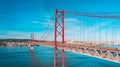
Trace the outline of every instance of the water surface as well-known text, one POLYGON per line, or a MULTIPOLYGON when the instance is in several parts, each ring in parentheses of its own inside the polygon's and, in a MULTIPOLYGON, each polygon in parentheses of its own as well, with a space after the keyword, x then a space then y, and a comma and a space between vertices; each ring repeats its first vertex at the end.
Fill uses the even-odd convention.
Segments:
MULTIPOLYGON (((35 45, 34 50, 29 50, 28 47, 20 47, 4 48, 0 48, 0 67, 53 67, 53 48, 41 46, 36 46, 35 45)), ((84 55, 71 52, 67 51, 65 51, 65 66, 68 67, 120 67, 120 64, 104 60, 98 59, 99 58, 95 58, 88 56, 84 55)))

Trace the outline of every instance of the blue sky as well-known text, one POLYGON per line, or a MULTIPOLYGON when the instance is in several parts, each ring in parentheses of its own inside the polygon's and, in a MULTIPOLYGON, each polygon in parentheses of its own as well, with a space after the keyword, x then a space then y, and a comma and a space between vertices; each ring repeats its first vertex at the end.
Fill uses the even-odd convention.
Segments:
MULTIPOLYGON (((35 34, 35 38, 38 39, 39 39, 46 28, 48 24, 49 21, 54 18, 53 14, 55 9, 61 9, 59 10, 65 9, 63 10, 68 10, 76 12, 120 12, 120 7, 119 9, 120 3, 120 1, 118 0, 0 0, 0 38, 30 38, 30 34, 33 33, 35 34)), ((67 15, 65 18, 66 26, 67 30, 66 35, 66 39, 69 40, 69 36, 72 35, 70 31, 70 25, 71 25, 74 23, 67 23, 70 22, 76 22, 75 26, 77 31, 78 30, 81 28, 78 28, 83 26, 79 24, 81 23, 79 22, 83 23, 83 25, 87 30, 87 26, 88 20, 84 20, 80 19, 80 17, 73 16, 67 15), (67 33, 68 32, 70 33, 67 33)), ((113 20, 102 20, 98 21, 92 20, 90 21, 96 23, 90 26, 92 28, 89 28, 98 31, 95 29, 100 29, 96 27, 100 21, 102 25, 103 23, 103 28, 111 26, 110 25, 112 25, 113 20)), ((97 37, 98 33, 98 32, 93 31, 97 37)), ((104 28, 102 33, 106 33, 104 31, 104 28)), ((113 34, 109 34, 110 37, 113 34)), ((76 34, 81 34, 79 33, 73 33, 76 34)), ((88 36, 86 36, 87 39, 88 36)), ((103 40, 105 39, 104 37, 103 39, 103 40)), ((103 34, 104 36, 105 37, 105 35, 103 34)), ((85 34, 87 35, 87 33, 85 34)), ((75 37, 77 37, 76 35, 75 37)), ((75 39, 74 37, 73 39, 75 39)), ((118 21, 117 22, 118 24, 118 21)))

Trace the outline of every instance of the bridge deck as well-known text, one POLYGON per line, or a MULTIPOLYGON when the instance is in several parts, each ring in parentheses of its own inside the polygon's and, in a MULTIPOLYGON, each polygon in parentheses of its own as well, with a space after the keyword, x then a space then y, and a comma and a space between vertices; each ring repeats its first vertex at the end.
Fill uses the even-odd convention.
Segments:
MULTIPOLYGON (((57 47, 58 45, 58 48, 64 48, 66 50, 75 51, 76 52, 83 53, 84 54, 93 56, 106 59, 109 60, 120 63, 120 49, 113 48, 109 48, 96 46, 88 45, 90 46, 86 45, 82 44, 84 45, 79 45, 75 44, 77 45, 71 44, 64 44, 64 46, 61 45, 61 43, 58 43, 57 47)), ((52 48, 54 43, 52 42, 37 42, 36 44, 42 45, 45 46, 52 46, 52 48)))

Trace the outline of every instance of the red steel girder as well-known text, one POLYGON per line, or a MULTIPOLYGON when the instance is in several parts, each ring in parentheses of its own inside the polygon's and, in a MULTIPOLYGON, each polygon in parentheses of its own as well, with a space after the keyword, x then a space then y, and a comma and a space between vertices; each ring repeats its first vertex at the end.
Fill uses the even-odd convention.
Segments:
POLYGON ((61 51, 58 51, 57 47, 58 49, 58 42, 57 44, 58 40, 58 36, 59 37, 61 38, 61 45, 65 44, 64 43, 64 10, 60 11, 56 9, 55 12, 55 16, 54 20, 55 18, 54 25, 54 67, 57 67, 59 61, 60 64, 58 65, 64 67, 65 63, 64 65, 64 50, 62 47, 61 51), (57 59, 58 54, 63 56, 62 57, 62 58, 57 59), (59 21, 60 20, 62 21, 59 21), (61 55, 61 53, 62 53, 62 54, 61 55), (61 62, 61 60, 62 60, 62 61, 61 62))

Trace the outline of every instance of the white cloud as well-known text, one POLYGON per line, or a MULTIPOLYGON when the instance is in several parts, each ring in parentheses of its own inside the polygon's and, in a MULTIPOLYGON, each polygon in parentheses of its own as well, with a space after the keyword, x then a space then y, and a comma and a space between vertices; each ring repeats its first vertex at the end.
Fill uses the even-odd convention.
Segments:
MULTIPOLYGON (((87 35, 85 36, 87 40, 88 39, 91 39, 89 38, 90 36, 91 38, 91 34, 94 34, 94 38, 95 36, 97 41, 99 37, 97 36, 99 36, 99 32, 96 32, 96 33, 92 31, 98 30, 98 29, 108 25, 112 22, 110 21, 106 22, 102 22, 100 25, 102 26, 100 27, 99 28, 99 24, 95 24, 97 25, 90 27, 92 28, 89 28, 90 31, 89 32, 87 31, 88 29, 88 27, 83 25, 79 25, 83 23, 84 22, 76 18, 65 18, 65 40, 71 40, 69 39, 74 40, 81 40, 79 39, 84 37, 81 35, 87 35), (81 28, 83 28, 84 26, 84 29, 81 30, 81 28), (87 33, 82 32, 84 31, 87 33), (89 35, 89 36, 88 38, 88 33, 89 35)), ((27 32, 13 31, 7 31, 5 35, 0 35, 0 38, 25 38, 30 39, 30 34, 33 33, 34 33, 35 37, 35 39, 42 40, 40 38, 43 34, 43 32, 27 32)), ((47 28, 47 26, 48 26, 51 21, 53 23, 50 24, 50 28, 53 28, 54 22, 52 19, 50 22, 40 22, 36 20, 33 20, 35 21, 31 21, 37 25, 34 25, 34 28, 47 28)), ((48 36, 50 37, 47 37, 51 40, 53 40, 53 36, 54 32, 52 30, 53 33, 48 36)), ((105 38, 105 37, 104 33, 102 33, 103 37, 104 40, 105 38)))
POLYGON ((82 22, 82 21, 76 18, 65 18, 65 40, 67 40, 67 41, 71 39, 74 40, 78 40, 81 39, 77 37, 81 36, 78 34, 82 34, 80 32, 80 28, 82 25, 81 26, 82 22))
POLYGON ((31 21, 34 23, 41 23, 39 21, 35 20, 31 21))
POLYGON ((4 32, 4 35, 0 35, 0 38, 28 38, 29 34, 30 33, 16 31, 1 31, 4 32))
POLYGON ((34 21, 35 23, 36 24, 32 27, 37 28, 41 28, 39 29, 48 28, 53 28, 54 25, 52 24, 54 24, 52 20, 47 21, 49 22, 42 22, 34 21))
MULTIPOLYGON (((43 32, 20 32, 20 31, 1 31, 5 33, 4 35, 0 35, 0 39, 3 39, 4 38, 30 39, 31 34, 34 34, 34 39, 41 40, 40 38, 43 35, 43 32)), ((52 36, 53 34, 50 34, 50 36, 49 39, 53 40, 53 39, 51 39, 53 36, 52 36), (52 37, 50 38, 50 37, 52 37)))
POLYGON ((41 28, 39 29, 47 28, 44 26, 40 26, 37 25, 33 27, 36 28, 41 28))
MULTIPOLYGON (((88 40, 90 40, 91 35, 95 37, 96 38, 96 42, 99 38, 99 32, 96 30, 99 30, 101 27, 102 31, 103 31, 103 27, 108 26, 110 24, 111 24, 112 21, 104 22, 98 22, 100 23, 100 27, 99 24, 97 24, 93 26, 91 26, 88 30, 88 26, 87 26, 81 23, 83 23, 83 22, 75 18, 68 18, 64 20, 68 23, 64 23, 66 24, 65 27, 65 36, 66 40, 71 40, 69 39, 76 40, 80 40, 80 36, 82 39, 84 34, 85 35, 85 39, 88 40), (83 28, 84 26, 84 30, 83 28)), ((105 40, 105 32, 103 32, 101 34, 103 37, 102 39, 105 40)), ((109 37, 111 37, 110 35, 109 37)))
POLYGON ((81 22, 81 21, 75 18, 65 18, 65 23, 74 22, 74 23, 81 22))
POLYGON ((112 22, 110 21, 106 22, 98 22, 101 23, 94 26, 89 29, 90 31, 94 31, 105 26, 107 26, 112 22))

